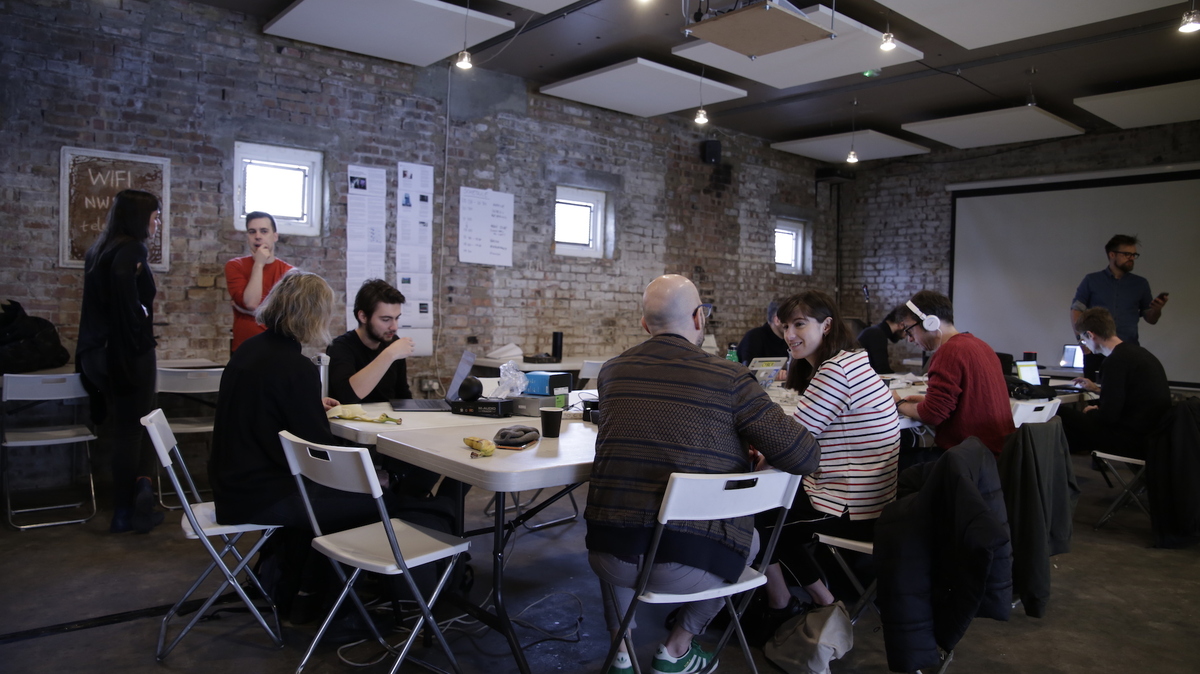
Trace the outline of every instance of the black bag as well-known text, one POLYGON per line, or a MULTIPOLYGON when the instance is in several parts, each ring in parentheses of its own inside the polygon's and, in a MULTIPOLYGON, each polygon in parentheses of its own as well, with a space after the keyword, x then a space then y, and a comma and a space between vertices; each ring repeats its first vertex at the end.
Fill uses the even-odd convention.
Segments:
POLYGON ((1055 398, 1058 394, 1052 386, 1032 385, 1016 376, 1006 374, 1005 378, 1010 398, 1018 400, 1049 399, 1055 398))
POLYGON ((0 302, 0 374, 22 373, 59 367, 67 363, 70 357, 69 352, 62 346, 55 325, 44 318, 28 316, 18 302, 11 300, 0 302))

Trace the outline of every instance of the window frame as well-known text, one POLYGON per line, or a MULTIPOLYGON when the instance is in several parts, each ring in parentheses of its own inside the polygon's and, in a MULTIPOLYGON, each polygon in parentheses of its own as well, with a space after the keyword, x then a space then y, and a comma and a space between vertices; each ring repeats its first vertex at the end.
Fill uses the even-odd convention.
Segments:
POLYGON ((776 262, 776 272, 797 275, 812 275, 812 235, 811 223, 805 220, 781 217, 776 217, 773 229, 773 237, 772 256, 773 260, 780 231, 791 232, 795 237, 795 257, 796 263, 791 265, 776 262))
POLYGON ((555 186, 555 196, 552 227, 552 236, 553 252, 560 255, 601 259, 610 256, 612 213, 612 199, 607 191, 584 187, 561 184, 555 186), (562 202, 584 203, 592 206, 591 234, 592 244, 588 245, 559 241, 557 237, 558 226, 557 221, 557 205, 562 202))
POLYGON ((324 187, 323 154, 319 151, 239 141, 235 141, 233 172, 234 198, 234 228, 245 231, 245 163, 250 162, 272 163, 303 167, 307 172, 303 210, 305 215, 298 219, 273 214, 279 234, 316 237, 321 235, 323 222, 324 187))

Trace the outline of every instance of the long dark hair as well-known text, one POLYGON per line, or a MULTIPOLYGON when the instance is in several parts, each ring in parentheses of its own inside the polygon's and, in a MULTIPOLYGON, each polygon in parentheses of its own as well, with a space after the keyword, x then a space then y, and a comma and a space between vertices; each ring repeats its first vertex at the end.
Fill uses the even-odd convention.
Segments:
MULTIPOLYGON (((777 312, 778 319, 786 326, 797 314, 818 322, 822 322, 827 318, 832 318, 829 334, 824 335, 815 355, 815 361, 818 365, 842 351, 857 348, 858 344, 843 321, 832 298, 820 291, 810 290, 790 296, 782 302, 777 312)), ((794 359, 789 368, 786 387, 803 392, 817 369, 808 365, 807 361, 801 362, 794 359)))
POLYGON ((149 221, 152 214, 161 208, 159 198, 152 193, 140 190, 128 189, 120 192, 116 195, 110 208, 105 227, 88 251, 87 259, 93 260, 108 247, 121 241, 130 240, 145 243, 149 238, 149 221))

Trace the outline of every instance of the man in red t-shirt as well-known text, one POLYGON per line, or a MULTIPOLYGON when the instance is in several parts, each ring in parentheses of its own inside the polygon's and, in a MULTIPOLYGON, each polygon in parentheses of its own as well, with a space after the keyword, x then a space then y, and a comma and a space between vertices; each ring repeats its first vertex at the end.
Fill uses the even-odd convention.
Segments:
POLYGON ((900 413, 936 427, 935 444, 942 449, 952 449, 970 436, 977 436, 997 457, 1002 450, 1006 436, 1015 431, 1007 386, 998 358, 990 346, 970 333, 961 333, 954 327, 952 302, 940 293, 924 290, 917 293, 900 311, 901 329, 907 340, 932 353, 927 373, 927 395, 912 395, 898 402, 900 413))
POLYGON ((231 352, 235 350, 247 339, 262 332, 266 329, 257 323, 254 317, 255 311, 279 279, 294 267, 275 257, 274 252, 278 234, 274 218, 268 213, 256 211, 246 215, 246 229, 251 255, 231 259, 225 266, 226 283, 230 295, 234 318, 231 352))

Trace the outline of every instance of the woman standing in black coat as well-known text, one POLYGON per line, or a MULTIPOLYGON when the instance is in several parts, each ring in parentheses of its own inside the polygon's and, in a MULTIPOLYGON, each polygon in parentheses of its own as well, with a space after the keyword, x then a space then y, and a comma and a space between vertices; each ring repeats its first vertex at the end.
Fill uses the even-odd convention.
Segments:
POLYGON ((86 380, 103 394, 112 425, 112 469, 114 496, 114 514, 109 530, 115 534, 132 530, 146 534, 164 518, 155 508, 150 476, 155 472, 154 452, 144 444, 140 418, 152 410, 156 374, 155 339, 152 326, 156 285, 149 265, 147 244, 161 226, 160 200, 153 194, 138 190, 124 190, 115 197, 104 229, 85 257, 84 287, 76 363, 86 380))

